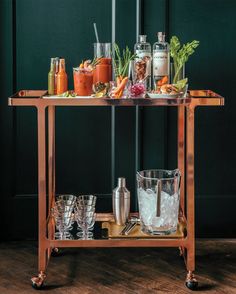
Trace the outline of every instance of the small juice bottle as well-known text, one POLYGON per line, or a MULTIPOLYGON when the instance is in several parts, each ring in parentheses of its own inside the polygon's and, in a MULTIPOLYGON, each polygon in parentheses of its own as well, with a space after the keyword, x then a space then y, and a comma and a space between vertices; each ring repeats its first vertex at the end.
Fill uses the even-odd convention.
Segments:
POLYGON ((55 84, 55 59, 53 58, 51 58, 51 61, 50 70, 48 74, 48 93, 49 95, 53 95, 54 94, 55 84))
POLYGON ((57 95, 59 95, 67 91, 68 89, 68 81, 67 74, 65 70, 65 59, 60 59, 59 64, 59 71, 57 75, 57 95))
POLYGON ((55 57, 55 77, 54 92, 55 96, 57 93, 57 77, 59 69, 59 62, 60 58, 59 57, 55 57))

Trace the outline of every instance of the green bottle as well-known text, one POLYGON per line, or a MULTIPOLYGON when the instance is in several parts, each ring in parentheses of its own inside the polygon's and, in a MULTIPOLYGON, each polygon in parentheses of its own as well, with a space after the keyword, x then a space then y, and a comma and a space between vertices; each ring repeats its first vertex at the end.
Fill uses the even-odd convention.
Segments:
POLYGON ((51 58, 51 61, 50 70, 48 74, 48 94, 50 95, 54 95, 55 81, 55 58, 51 58))

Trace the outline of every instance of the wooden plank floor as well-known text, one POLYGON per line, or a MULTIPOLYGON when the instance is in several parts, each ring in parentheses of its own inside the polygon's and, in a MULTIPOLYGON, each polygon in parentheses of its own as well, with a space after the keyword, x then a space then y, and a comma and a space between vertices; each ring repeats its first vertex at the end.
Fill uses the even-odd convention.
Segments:
MULTIPOLYGON (((56 294, 75 293, 85 294, 89 293, 112 294, 125 293, 130 294, 141 293, 192 293, 184 286, 184 282, 186 273, 183 261, 179 256, 176 248, 158 248, 154 249, 144 248, 135 248, 131 249, 121 248, 105 249, 66 249, 61 257, 55 257, 51 259, 47 273, 47 280, 45 284, 45 292, 56 294)), ((236 240, 199 240, 197 243, 197 269, 196 273, 200 284, 199 290, 203 293, 225 293, 230 294, 236 293, 236 240)), ((0 244, 0 294, 25 294, 35 293, 36 290, 32 289, 30 279, 32 275, 37 273, 37 244, 34 242, 12 242, 0 244)))

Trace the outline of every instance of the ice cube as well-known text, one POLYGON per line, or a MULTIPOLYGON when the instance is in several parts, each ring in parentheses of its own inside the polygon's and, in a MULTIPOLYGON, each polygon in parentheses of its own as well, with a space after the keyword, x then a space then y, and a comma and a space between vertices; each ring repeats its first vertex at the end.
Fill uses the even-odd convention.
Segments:
POLYGON ((155 191, 151 189, 144 190, 143 188, 138 188, 138 195, 139 207, 140 217, 145 225, 152 225, 157 227, 162 226, 176 226, 178 221, 179 201, 179 194, 177 193, 170 195, 162 190, 161 195, 161 216, 159 217, 156 216, 157 202, 157 195, 155 191))
POLYGON ((161 217, 153 217, 152 220, 152 225, 156 227, 161 227, 163 225, 164 221, 165 220, 161 217))

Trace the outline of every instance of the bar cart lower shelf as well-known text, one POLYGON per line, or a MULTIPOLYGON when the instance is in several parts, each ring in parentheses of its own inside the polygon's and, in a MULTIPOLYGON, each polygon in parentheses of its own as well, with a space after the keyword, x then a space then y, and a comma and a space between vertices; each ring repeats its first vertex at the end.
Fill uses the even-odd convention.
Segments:
MULTIPOLYGON (((92 98, 87 99, 79 98, 43 98, 47 91, 35 90, 22 90, 15 94, 9 98, 9 105, 14 106, 31 106, 36 107, 37 111, 38 141, 38 211, 39 218, 38 263, 38 275, 32 278, 32 286, 36 289, 42 289, 46 276, 46 269, 51 256, 57 255, 60 248, 67 247, 177 247, 184 260, 187 269, 186 286, 193 291, 197 288, 198 282, 194 276, 195 264, 195 235, 194 230, 195 224, 194 217, 195 197, 194 188, 194 120, 195 108, 198 106, 220 106, 224 105, 224 98, 210 90, 197 90, 189 91, 189 95, 185 98, 152 99, 148 98, 140 99, 126 99, 92 98), (95 106, 99 107, 103 106, 110 107, 135 106, 156 107, 161 106, 174 107, 178 107, 178 113, 177 126, 178 130, 177 143, 178 164, 182 177, 180 192, 180 207, 179 220, 182 229, 179 234, 145 238, 119 238, 99 237, 92 240, 54 240, 55 226, 50 214, 51 208, 54 204, 55 198, 55 106, 95 106), (48 122, 46 131, 46 117, 48 122), (46 141, 46 133, 49 135, 46 141), (48 186, 48 198, 46 194, 48 186)), ((96 220, 97 225, 114 220, 112 213, 97 213, 96 220)))

